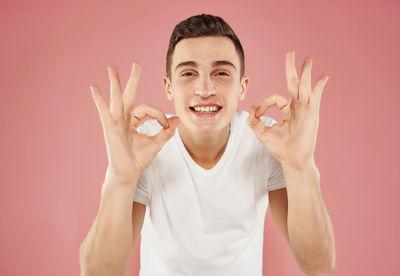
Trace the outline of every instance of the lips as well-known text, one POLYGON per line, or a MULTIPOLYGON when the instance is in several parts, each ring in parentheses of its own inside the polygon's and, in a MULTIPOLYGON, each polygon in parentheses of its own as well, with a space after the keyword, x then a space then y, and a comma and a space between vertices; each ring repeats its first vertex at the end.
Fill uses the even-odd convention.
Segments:
POLYGON ((222 106, 214 105, 197 105, 192 107, 193 106, 188 107, 193 111, 198 112, 206 112, 210 111, 214 112, 218 111, 222 109, 222 106))
POLYGON ((189 109, 190 109, 192 114, 197 118, 207 118, 211 119, 212 118, 216 118, 217 116, 220 112, 222 108, 222 106, 216 103, 201 103, 190 106, 189 109))
POLYGON ((215 106, 219 108, 223 107, 222 106, 215 103, 206 103, 204 104, 198 104, 190 106, 190 108, 201 107, 208 107, 206 106, 210 107, 215 106))
POLYGON ((216 103, 198 103, 200 104, 196 104, 189 107, 192 111, 196 111, 196 109, 199 110, 200 108, 204 110, 208 107, 210 109, 214 110, 214 109, 218 110, 222 109, 222 106, 216 103))

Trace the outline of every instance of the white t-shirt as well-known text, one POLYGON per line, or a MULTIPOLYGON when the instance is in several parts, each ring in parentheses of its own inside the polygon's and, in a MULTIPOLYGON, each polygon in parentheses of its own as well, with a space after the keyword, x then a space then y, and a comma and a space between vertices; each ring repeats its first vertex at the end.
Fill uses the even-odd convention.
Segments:
MULTIPOLYGON (((264 220, 268 204, 268 191, 286 187, 281 164, 271 156, 246 123, 249 112, 238 109, 231 123, 231 131, 225 151, 219 161, 212 169, 206 170, 195 163, 187 151, 180 137, 178 129, 157 155, 151 164, 141 175, 138 183, 134 200, 147 205, 141 236, 140 257, 141 261, 140 276, 164 276, 197 275, 262 276, 262 259, 264 220)), ((156 120, 148 120, 137 130, 148 135, 154 135, 162 128, 156 120)), ((277 121, 262 115, 261 120, 269 127, 277 121)), ((168 113, 167 117, 176 116, 168 113)))

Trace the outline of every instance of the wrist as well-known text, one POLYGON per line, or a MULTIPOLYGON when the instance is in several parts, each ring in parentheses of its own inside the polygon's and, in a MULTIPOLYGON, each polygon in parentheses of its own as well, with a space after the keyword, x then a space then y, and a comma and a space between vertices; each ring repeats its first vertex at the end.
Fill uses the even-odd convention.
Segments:
POLYGON ((109 166, 108 166, 106 171, 105 180, 103 180, 113 186, 117 185, 118 186, 131 186, 133 182, 137 182, 141 174, 142 173, 133 169, 127 174, 128 173, 123 174, 117 173, 114 169, 109 166))
POLYGON ((320 176, 319 171, 316 165, 312 159, 312 161, 304 163, 305 164, 293 166, 286 163, 281 163, 282 167, 285 177, 289 177, 292 178, 294 177, 299 179, 311 177, 315 177, 319 179, 320 176))
POLYGON ((298 187, 301 187, 301 190, 306 191, 308 187, 313 190, 316 188, 319 189, 320 178, 320 174, 318 169, 315 164, 310 164, 306 166, 294 166, 282 165, 282 167, 287 184, 288 190, 298 187), (301 186, 297 184, 302 183, 301 186))
POLYGON ((298 173, 304 172, 317 170, 317 167, 313 158, 312 158, 302 162, 295 162, 287 160, 283 160, 281 163, 283 169, 286 169, 287 171, 300 172, 298 173))
POLYGON ((111 192, 112 193, 120 191, 124 193, 134 192, 136 190, 136 186, 140 176, 140 172, 133 172, 128 176, 123 176, 116 174, 113 170, 108 167, 106 173, 105 179, 103 184, 102 187, 102 194, 111 192))
POLYGON ((138 179, 134 179, 129 182, 122 183, 115 179, 104 180, 103 184, 101 188, 101 193, 102 197, 116 198, 114 197, 119 198, 127 196, 133 199, 135 193, 138 179))

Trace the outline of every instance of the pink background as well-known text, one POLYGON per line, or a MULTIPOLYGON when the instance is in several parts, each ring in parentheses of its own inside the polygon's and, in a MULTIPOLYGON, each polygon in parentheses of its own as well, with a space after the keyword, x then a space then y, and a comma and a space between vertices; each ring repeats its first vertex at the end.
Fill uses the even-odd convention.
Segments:
MULTIPOLYGON (((112 64, 116 66, 125 85, 132 60, 140 60, 143 68, 137 103, 148 102, 172 113, 173 107, 164 95, 161 79, 165 66, 165 58, 169 37, 175 24, 190 16, 204 12, 222 16, 233 28, 243 43, 250 82, 247 98, 239 107, 245 109, 273 92, 287 97, 284 68, 284 59, 287 51, 296 50, 298 71, 306 55, 314 57, 313 82, 323 73, 331 75, 322 98, 316 159, 321 175, 321 189, 334 227, 336 243, 336 267, 332 275, 400 275, 399 254, 399 171, 398 160, 400 83, 399 78, 399 1, 240 1, 171 1, 147 3, 99 1, 2 1, 0 5, 0 48, 1 118, 0 275, 78 275, 80 271, 78 253, 80 245, 95 217, 100 199, 100 190, 107 164, 102 129, 89 89, 90 84, 97 83, 108 100, 109 94, 106 66, 112 64)), ((265 224, 264 275, 302 275, 287 244, 268 211, 265 224)), ((139 242, 134 250, 126 275, 137 275, 139 267, 139 242)), ((269 111, 267 115, 281 118, 276 111, 269 111)))

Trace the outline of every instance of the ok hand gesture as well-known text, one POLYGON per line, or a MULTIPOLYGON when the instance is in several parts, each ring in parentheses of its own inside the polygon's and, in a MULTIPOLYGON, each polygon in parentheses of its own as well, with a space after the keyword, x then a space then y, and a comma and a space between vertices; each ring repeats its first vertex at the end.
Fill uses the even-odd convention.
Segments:
POLYGON ((287 86, 289 94, 289 101, 278 95, 274 94, 264 99, 257 107, 251 106, 247 123, 274 158, 276 158, 281 164, 295 168, 300 169, 314 164, 314 152, 316 144, 317 133, 319 121, 319 110, 322 91, 329 77, 326 73, 320 77, 312 89, 311 84, 311 76, 312 58, 306 58, 302 67, 300 80, 298 79, 295 66, 295 55, 293 51, 286 54, 286 72, 287 86), (276 123, 271 127, 267 127, 260 121, 259 117, 263 115, 268 108, 274 106, 281 110, 283 114, 283 122, 276 123))
POLYGON ((103 129, 108 159, 107 180, 122 184, 131 183, 136 179, 144 169, 148 167, 156 155, 162 148, 165 143, 172 137, 179 122, 179 117, 174 117, 167 119, 165 114, 161 110, 147 104, 143 104, 133 109, 140 76, 141 67, 139 63, 134 62, 132 66, 132 70, 124 92, 122 93, 118 74, 116 68, 112 66, 108 67, 110 82, 110 109, 100 92, 98 85, 91 85, 92 95, 98 111, 103 129), (157 135, 151 137, 138 132, 137 129, 140 123, 146 116, 156 119, 163 127, 157 135))

